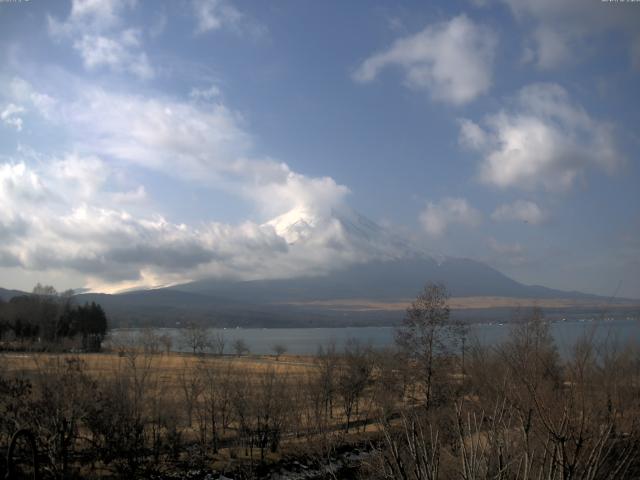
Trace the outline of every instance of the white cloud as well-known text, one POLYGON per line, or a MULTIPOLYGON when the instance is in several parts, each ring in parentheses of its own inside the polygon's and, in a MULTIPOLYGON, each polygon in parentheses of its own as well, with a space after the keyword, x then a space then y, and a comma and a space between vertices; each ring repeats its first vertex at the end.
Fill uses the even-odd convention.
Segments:
POLYGON ((5 211, 8 212, 18 208, 20 202, 27 204, 35 203, 48 198, 48 193, 37 175, 22 163, 14 164, 5 163, 0 165, 0 198, 5 211))
POLYGON ((546 219, 546 215, 535 202, 520 200, 510 204, 504 204, 497 207, 492 214, 491 218, 496 221, 516 221, 525 222, 534 225, 540 224, 546 219))
POLYGON ((541 187, 551 190, 567 190, 590 167, 612 172, 624 161, 616 146, 611 125, 593 119, 580 107, 571 102, 567 93, 562 87, 554 84, 535 84, 525 87, 520 91, 512 108, 507 111, 502 111, 485 119, 483 128, 473 122, 467 121, 461 123, 460 141, 464 146, 473 148, 484 155, 480 168, 480 177, 483 182, 500 187, 514 187, 532 190, 541 187))
MULTIPOLYGON (((43 165, 36 169, 23 164, 0 164, 0 200, 4 208, 0 214, 0 267, 19 267, 25 271, 42 272, 70 272, 83 275, 89 287, 110 291, 122 288, 160 285, 216 276, 246 279, 284 277, 314 272, 320 273, 351 263, 398 252, 400 247, 386 241, 384 236, 355 238, 345 230, 346 225, 322 210, 322 206, 306 205, 299 209, 293 209, 273 223, 258 224, 253 222, 231 225, 214 222, 189 225, 170 222, 161 216, 152 214, 137 216, 125 210, 102 204, 113 203, 113 195, 106 195, 101 183, 89 198, 78 186, 79 179, 91 177, 101 168, 95 159, 70 158, 61 161, 65 166, 59 176, 52 166, 43 165), (291 243, 291 229, 299 227, 304 221, 314 234, 291 243), (77 175, 71 168, 77 165, 80 171, 77 175)), ((308 179, 298 174, 292 174, 302 190, 305 186, 324 190, 321 184, 328 182, 333 189, 334 185, 330 179, 308 179)), ((143 187, 133 192, 122 192, 120 199, 128 202, 128 193, 144 193, 143 187)), ((312 200, 301 194, 293 194, 292 200, 312 200)), ((362 220, 350 217, 349 225, 362 220)), ((305 194, 316 200, 317 192, 305 194)))
MULTIPOLYGON (((610 32, 623 35, 628 43, 630 56, 633 64, 634 58, 633 45, 640 40, 640 10, 631 2, 621 2, 615 3, 595 1, 571 0, 558 1, 554 0, 500 0, 508 6, 519 21, 531 23, 530 39, 534 46, 528 48, 525 59, 534 62, 538 67, 546 69, 560 67, 576 60, 580 55, 580 51, 589 40, 597 36, 610 32)), ((615 41, 616 48, 620 48, 620 42, 615 41)), ((608 47, 612 44, 607 42, 608 47)))
POLYGON ((277 215, 302 205, 329 208, 341 202, 349 190, 328 177, 312 178, 292 171, 288 165, 268 158, 252 158, 252 137, 244 130, 242 117, 219 102, 198 104, 170 99, 121 94, 85 87, 79 99, 59 106, 56 119, 64 124, 73 136, 75 148, 85 156, 95 155, 134 164, 191 182, 226 190, 252 199, 261 211, 269 215, 277 215))
MULTIPOLYGON (((56 165, 57 172, 83 172, 88 168, 116 161, 123 165, 133 164, 183 181, 223 190, 235 195, 241 195, 253 201, 258 209, 266 215, 279 215, 291 209, 303 206, 326 210, 343 202, 349 190, 328 177, 309 177, 293 171, 287 164, 270 158, 257 158, 252 155, 252 137, 244 128, 242 116, 225 106, 218 97, 214 102, 193 102, 171 98, 124 94, 93 87, 77 79, 74 91, 79 92, 75 98, 47 102, 46 119, 64 131, 72 147, 72 152, 56 165), (83 165, 75 164, 80 158, 83 165)), ((51 97, 34 89, 32 85, 21 79, 12 79, 17 98, 51 97)), ((219 92, 209 89, 196 92, 194 96, 211 95, 219 92)), ((92 171, 85 178, 103 178, 103 173, 92 171)), ((95 189, 88 179, 80 190, 95 189)))
POLYGON ((36 92, 29 83, 20 78, 2 78, 0 88, 0 123, 8 126, 20 133, 28 122, 32 119, 31 114, 35 113, 46 119, 50 117, 55 105, 55 100, 48 95, 36 92))
POLYGON ((139 50, 140 43, 138 30, 125 30, 117 36, 107 37, 108 36, 86 34, 73 43, 74 48, 82 55, 84 65, 87 69, 92 70, 102 67, 107 67, 116 72, 128 72, 142 79, 148 79, 154 76, 154 71, 145 53, 139 50))
MULTIPOLYGON (((278 175, 272 177, 259 174, 253 172, 247 182, 242 188, 244 194, 254 200, 267 215, 271 216, 278 215, 293 209, 304 208, 311 208, 322 215, 326 215, 335 207, 342 204, 349 191, 347 187, 339 184, 329 177, 310 177, 294 172, 285 164, 281 164, 276 167, 280 171, 278 175)), ((258 168, 262 170, 270 165, 265 162, 258 164, 254 162, 250 169, 258 168)))
POLYGON ((40 92, 35 91, 30 83, 21 78, 15 77, 8 82, 7 95, 12 101, 20 104, 18 108, 24 109, 25 114, 27 109, 32 109, 47 119, 52 113, 56 103, 55 99, 48 95, 40 92))
POLYGON ((464 146, 470 149, 481 149, 485 147, 488 141, 487 135, 481 127, 472 121, 467 119, 459 119, 460 129, 460 143, 464 146))
POLYGON ((137 4, 134 0, 73 0, 71 11, 66 20, 61 21, 49 16, 49 33, 57 40, 65 39, 73 41, 72 46, 81 55, 85 69, 92 70, 106 68, 119 73, 129 73, 141 79, 148 79, 153 77, 155 72, 146 54, 142 49, 141 34, 140 30, 135 28, 123 28, 123 18, 126 12, 137 4))
POLYGON ((72 0, 70 13, 66 19, 62 21, 50 16, 48 18, 48 26, 50 34, 58 38, 71 36, 80 31, 87 32, 102 33, 120 28, 122 24, 122 16, 125 11, 134 7, 136 3, 134 0, 72 0))
POLYGON ((374 80, 382 70, 390 66, 398 66, 403 69, 405 76, 405 84, 411 88, 428 90, 433 98, 458 105, 467 103, 489 90, 492 82, 492 68, 497 42, 496 35, 487 27, 475 23, 463 14, 448 21, 428 26, 419 33, 396 40, 391 47, 366 59, 353 73, 353 80, 364 83, 374 80))
POLYGON ((200 105, 169 99, 122 94, 87 87, 79 98, 62 106, 59 111, 60 118, 73 133, 77 148, 87 154, 95 154, 121 160, 185 179, 210 184, 221 181, 223 176, 229 181, 251 167, 252 162, 243 159, 249 154, 252 138, 241 128, 242 118, 221 103, 200 105))
POLYGON ((103 30, 117 26, 121 23, 121 15, 124 9, 131 8, 136 4, 136 0, 73 0, 69 21, 76 23, 82 22, 91 24, 92 29, 103 30))
POLYGON ((210 87, 201 89, 193 87, 190 93, 190 97, 196 100, 200 100, 209 101, 213 100, 221 96, 221 92, 219 88, 215 85, 211 85, 210 87))
MULTIPOLYGON (((342 209, 349 189, 328 177, 310 177, 294 171, 286 164, 269 158, 252 158, 252 136, 244 130, 242 118, 223 104, 124 94, 93 88, 81 82, 72 91, 79 92, 76 98, 59 98, 51 102, 46 121, 57 126, 68 139, 68 153, 49 156, 24 148, 0 166, 0 236, 6 241, 0 245, 0 267, 16 267, 26 272, 59 272, 63 275, 82 275, 89 286, 106 289, 158 285, 214 276, 245 278, 284 277, 313 271, 318 273, 347 264, 395 252, 398 246, 378 239, 354 241, 341 222, 333 218, 334 209, 342 209), (188 225, 170 222, 153 211, 144 185, 131 185, 131 179, 121 180, 122 174, 134 165, 185 183, 219 190, 251 200, 266 219, 280 215, 279 227, 285 224, 283 214, 296 225, 300 211, 319 220, 312 236, 294 244, 270 223, 246 222, 237 226, 213 222, 188 225)), ((26 98, 42 94, 25 81, 16 79, 17 90, 26 98)))
POLYGON ((143 185, 139 185, 136 189, 130 191, 122 192, 117 192, 112 195, 113 201, 117 204, 122 204, 137 203, 143 201, 147 198, 147 193, 145 188, 143 185))
MULTIPOLYGON (((0 248, 0 257, 16 262, 24 269, 37 271, 56 270, 73 270, 84 274, 96 281, 109 282, 140 281, 144 270, 147 277, 161 278, 183 278, 187 272, 193 274, 194 270, 215 260, 228 260, 237 254, 246 258, 286 250, 286 243, 270 229, 253 229, 246 226, 235 227, 210 224, 197 228, 171 223, 158 216, 137 218, 122 210, 91 205, 78 200, 100 201, 96 191, 90 200, 73 188, 84 173, 70 175, 68 171, 54 177, 55 168, 45 166, 40 172, 20 163, 16 164, 0 164, 0 199, 4 207, 0 219, 0 232, 5 240, 0 248)), ((73 164, 82 167, 82 159, 64 161, 69 167, 73 164)), ((85 169, 92 161, 85 161, 85 169)))
POLYGON ((23 126, 23 120, 20 115, 25 112, 25 109, 21 106, 10 103, 0 112, 0 119, 4 123, 14 128, 18 131, 21 131, 23 126))
POLYGON ((420 221, 426 233, 434 237, 442 236, 451 225, 461 225, 471 227, 478 225, 481 222, 482 216, 480 212, 469 204, 466 199, 449 197, 442 199, 439 203, 428 202, 427 206, 420 215, 420 221))
MULTIPOLYGON (((81 157, 76 154, 68 154, 64 158, 48 161, 45 173, 50 183, 56 182, 56 191, 72 191, 76 203, 93 200, 102 188, 110 174, 110 169, 102 160, 95 156, 81 157)), ((69 198, 68 192, 64 197, 69 198)))
POLYGON ((238 27, 239 23, 243 18, 243 14, 230 3, 224 0, 196 0, 192 3, 197 23, 197 32, 201 33, 219 29, 225 27, 234 29, 238 27))

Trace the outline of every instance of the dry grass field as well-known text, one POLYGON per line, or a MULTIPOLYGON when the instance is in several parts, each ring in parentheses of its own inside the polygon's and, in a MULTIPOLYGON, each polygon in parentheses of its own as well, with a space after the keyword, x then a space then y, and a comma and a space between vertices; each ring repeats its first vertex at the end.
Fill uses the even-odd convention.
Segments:
POLYGON ((305 374, 317 368, 312 357, 284 355, 277 360, 272 356, 263 355, 239 356, 226 355, 222 357, 217 356, 197 355, 176 353, 147 355, 140 353, 136 355, 121 355, 114 352, 73 354, 69 353, 58 353, 5 352, 0 354, 0 358, 4 371, 15 373, 20 372, 27 373, 42 369, 53 368, 55 361, 79 358, 84 362, 84 372, 96 378, 101 378, 121 371, 134 359, 137 364, 147 366, 153 374, 160 374, 168 383, 175 382, 179 375, 185 371, 191 371, 198 367, 203 365, 218 369, 231 365, 238 373, 253 374, 263 373, 269 369, 273 369, 277 374, 298 375, 305 374))
POLYGON ((28 378, 36 375, 57 373, 66 362, 78 359, 82 364, 82 372, 92 379, 98 381, 113 380, 124 377, 143 376, 150 389, 162 393, 163 397, 172 399, 179 404, 183 402, 185 383, 194 379, 202 371, 229 372, 231 377, 246 379, 252 385, 269 373, 273 373, 290 384, 298 382, 319 368, 312 357, 284 355, 277 360, 272 356, 260 355, 242 356, 230 355, 220 356, 173 353, 149 354, 131 351, 124 355, 114 352, 73 354, 69 353, 33 353, 29 352, 11 353, 0 353, 0 360, 2 371, 9 375, 24 376, 28 378))
MULTIPOLYGON (((109 446, 108 437, 103 437, 101 449, 114 451, 125 460, 107 464, 110 455, 104 455, 104 461, 82 466, 82 473, 100 477, 116 474, 125 477, 139 467, 139 457, 128 458, 126 452, 133 448, 144 449, 147 460, 162 459, 162 471, 193 462, 220 471, 234 470, 248 463, 271 464, 294 452, 307 451, 312 443, 328 441, 326 435, 339 434, 341 444, 376 429, 374 425, 362 425, 343 433, 345 418, 337 396, 333 401, 331 418, 326 419, 321 399, 314 402, 319 411, 313 409, 311 396, 324 394, 317 386, 321 368, 317 358, 291 355, 271 356, 225 356, 154 353, 130 350, 126 352, 84 353, 0 352, 0 377, 27 380, 33 387, 27 395, 35 405, 46 405, 52 411, 67 415, 73 401, 85 405, 96 402, 99 407, 88 415, 94 416, 105 409, 112 409, 112 421, 119 422, 115 432, 125 440, 123 447, 109 446), (144 429, 144 436, 138 437, 126 427, 130 423, 144 429)), ((107 423, 100 431, 78 418, 74 450, 91 451, 93 441, 112 429, 107 423)))
MULTIPOLYGON (((592 308, 597 309, 615 306, 638 307, 637 302, 615 299, 605 304, 601 299, 554 298, 547 299, 487 296, 476 296, 472 297, 450 297, 449 306, 453 309, 461 309, 522 308, 538 307, 545 308, 592 308)), ((405 311, 413 300, 405 299, 393 302, 382 302, 369 299, 331 299, 305 302, 292 302, 291 305, 302 306, 312 306, 351 311, 405 311)))

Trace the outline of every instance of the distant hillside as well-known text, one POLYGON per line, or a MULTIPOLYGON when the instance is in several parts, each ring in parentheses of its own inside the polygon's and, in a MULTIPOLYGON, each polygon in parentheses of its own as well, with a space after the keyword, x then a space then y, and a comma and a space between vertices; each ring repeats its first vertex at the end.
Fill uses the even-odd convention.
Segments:
MULTIPOLYGON (((443 282, 454 297, 468 300, 455 302, 454 315, 466 321, 506 321, 512 315, 513 305, 539 303, 549 315, 564 317, 575 315, 599 315, 610 299, 577 292, 568 292, 521 284, 483 263, 467 259, 445 258, 441 261, 425 256, 352 265, 326 275, 295 278, 245 281, 203 280, 161 289, 132 291, 115 295, 88 293, 76 294, 76 301, 80 303, 95 301, 103 306, 114 326, 176 326, 191 322, 230 327, 300 327, 395 324, 402 319, 404 307, 419 293, 426 282, 443 282)), ((615 305, 606 307, 625 315, 636 313, 639 302, 616 300, 615 305)), ((0 289, 0 297, 6 301, 23 291, 0 289)))
MULTIPOLYGON (((465 321, 505 321, 511 316, 513 308, 505 306, 505 301, 491 303, 493 297, 513 298, 515 305, 521 299, 529 299, 528 304, 535 302, 546 303, 545 310, 548 314, 563 317, 574 315, 590 315, 603 310, 599 307, 608 303, 608 299, 578 292, 566 292, 538 286, 524 285, 479 262, 467 259, 447 258, 440 262, 428 257, 353 265, 323 276, 251 281, 204 280, 162 289, 128 292, 117 295, 83 294, 77 296, 77 301, 95 301, 102 304, 116 324, 133 326, 147 324, 174 326, 192 321, 228 327, 292 327, 364 325, 388 325, 398 323, 403 315, 402 301, 407 303, 417 295, 426 282, 443 282, 454 297, 478 297, 485 300, 454 310, 454 314, 465 321), (368 304, 363 308, 353 308, 354 304, 368 304)), ((635 312, 637 303, 618 301, 615 307, 619 312, 635 312)))
POLYGON ((428 257, 358 264, 323 276, 239 282, 225 282, 217 280, 205 280, 176 286, 168 289, 255 303, 279 303, 335 299, 361 298, 379 300, 395 300, 413 298, 418 294, 426 282, 441 282, 446 285, 452 296, 462 297, 473 296, 491 296, 533 298, 599 298, 593 295, 549 289, 545 287, 524 285, 480 262, 468 259, 446 258, 441 262, 428 257))
POLYGON ((28 294, 25 292, 21 291, 2 288, 0 288, 0 299, 4 301, 9 301, 12 297, 28 294))

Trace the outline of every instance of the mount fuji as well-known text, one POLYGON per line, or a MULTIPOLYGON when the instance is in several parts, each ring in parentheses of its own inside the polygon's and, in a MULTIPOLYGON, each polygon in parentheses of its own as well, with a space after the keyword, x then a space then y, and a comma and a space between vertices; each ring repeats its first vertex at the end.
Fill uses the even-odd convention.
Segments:
POLYGON ((411 245, 406 240, 384 228, 350 208, 343 206, 332 208, 325 213, 306 207, 295 208, 265 223, 264 226, 271 226, 279 236, 285 239, 290 246, 309 244, 325 244, 338 248, 348 248, 364 256, 382 259, 400 258, 415 256, 429 256, 428 252, 411 245))
MULTIPOLYGON (((434 254, 393 233, 351 209, 339 207, 322 211, 301 207, 290 211, 263 224, 260 228, 271 229, 287 243, 287 260, 298 265, 293 274, 248 280, 234 280, 226 278, 203 279, 159 289, 141 290, 114 295, 84 294, 78 297, 99 302, 122 323, 152 323, 172 326, 184 321, 196 321, 225 326, 327 326, 393 324, 402 318, 402 312, 427 282, 439 282, 445 285, 452 296, 452 307, 470 321, 505 318, 515 306, 537 304, 564 317, 571 308, 575 312, 593 311, 608 302, 605 298, 578 292, 567 292, 534 285, 525 285, 478 261, 434 254)), ((619 308, 637 308, 637 302, 619 300, 619 308)))

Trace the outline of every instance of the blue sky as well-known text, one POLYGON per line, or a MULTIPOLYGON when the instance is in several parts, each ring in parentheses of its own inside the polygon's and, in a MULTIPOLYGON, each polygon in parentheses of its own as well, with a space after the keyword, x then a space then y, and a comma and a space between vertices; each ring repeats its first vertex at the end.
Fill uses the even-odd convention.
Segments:
POLYGON ((638 153, 640 146, 640 2, 484 0, 452 2, 281 2, 85 0, 63 1, 30 0, 0 3, 0 286, 28 288, 40 280, 62 288, 84 286, 107 292, 134 286, 161 285, 211 276, 246 278, 315 274, 347 263, 399 255, 388 244, 355 245, 332 219, 333 212, 352 208, 431 253, 479 259, 520 281, 564 289, 640 298, 640 207, 638 153), (313 229, 313 238, 287 239, 282 226, 301 218, 313 229))

